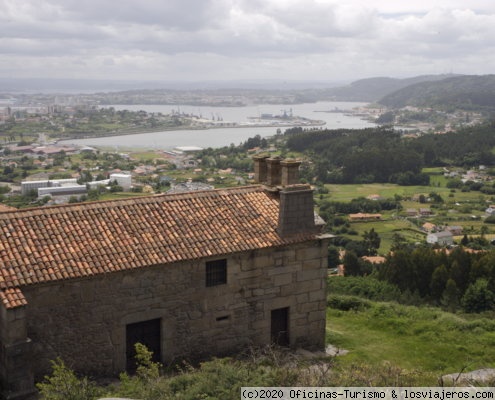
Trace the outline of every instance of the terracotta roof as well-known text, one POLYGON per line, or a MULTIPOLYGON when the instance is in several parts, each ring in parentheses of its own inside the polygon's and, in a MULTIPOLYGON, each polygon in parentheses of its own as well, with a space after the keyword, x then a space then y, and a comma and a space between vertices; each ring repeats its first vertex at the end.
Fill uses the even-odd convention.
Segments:
POLYGON ((27 305, 27 301, 19 288, 9 288, 0 292, 0 300, 7 309, 14 308, 22 306, 27 305))
POLYGON ((13 207, 3 204, 0 203, 0 212, 11 211, 16 211, 17 209, 18 208, 13 207))
POLYGON ((31 209, 0 213, 0 290, 51 281, 75 278, 207 257, 219 256, 242 251, 278 246, 313 239, 315 234, 305 234, 282 238, 276 232, 279 208, 278 196, 266 191, 259 185, 240 188, 212 190, 181 194, 162 195, 31 209))

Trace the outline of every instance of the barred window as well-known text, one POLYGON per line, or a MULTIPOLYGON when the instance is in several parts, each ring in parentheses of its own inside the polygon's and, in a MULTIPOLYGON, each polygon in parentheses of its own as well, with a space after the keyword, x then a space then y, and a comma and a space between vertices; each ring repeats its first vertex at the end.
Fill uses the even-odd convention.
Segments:
POLYGON ((210 287, 218 285, 227 284, 227 259, 222 259, 218 260, 210 261, 206 262, 206 287, 210 287))

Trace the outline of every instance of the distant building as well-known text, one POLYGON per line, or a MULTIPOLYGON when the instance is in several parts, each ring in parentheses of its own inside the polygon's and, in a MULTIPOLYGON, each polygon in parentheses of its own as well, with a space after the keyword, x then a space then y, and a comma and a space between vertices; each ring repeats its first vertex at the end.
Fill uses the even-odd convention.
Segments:
POLYGON ((418 214, 418 210, 413 208, 408 208, 406 211, 407 216, 412 217, 416 217, 418 214))
POLYGON ((103 180, 87 182, 86 184, 89 188, 90 189, 95 189, 99 187, 106 187, 110 184, 110 180, 108 179, 104 180, 103 180))
POLYGON ((379 214, 357 213, 355 214, 349 214, 349 219, 352 221, 364 221, 381 220, 382 215, 380 214, 379 214))
POLYGON ((443 231, 441 232, 429 233, 426 239, 427 243, 432 244, 438 244, 442 246, 447 246, 452 245, 454 244, 453 237, 452 233, 447 231, 443 231))
POLYGON ((125 190, 129 190, 132 186, 132 177, 130 174, 116 173, 112 173, 109 178, 110 182, 114 181, 125 190))
POLYGON ((214 188, 214 186, 213 185, 209 185, 201 182, 185 182, 183 183, 179 183, 171 186, 171 187, 167 192, 168 194, 177 193, 194 192, 192 191, 210 190, 214 188))
POLYGON ((419 214, 422 216, 431 216, 433 213, 430 208, 420 208, 419 210, 419 214))
POLYGON ((461 226, 457 226, 451 225, 453 226, 447 226, 446 225, 445 230, 450 232, 451 233, 455 236, 459 236, 463 234, 463 227, 461 226))
POLYGON ((495 214, 495 205, 490 205, 485 211, 485 213, 491 215, 495 214))
POLYGON ((422 230, 426 232, 431 232, 437 229, 437 226, 435 224, 428 222, 427 222, 422 225, 422 230))
POLYGON ((38 197, 50 196, 75 195, 81 195, 86 193, 87 191, 86 185, 70 184, 55 186, 40 188, 38 190, 38 197))
POLYGON ((378 194, 371 194, 366 197, 366 198, 370 200, 376 201, 381 200, 384 198, 378 194))
POLYGON ((46 180, 34 181, 27 181, 21 182, 21 193, 24 195, 28 193, 32 190, 36 190, 39 198, 48 195, 61 195, 82 194, 86 193, 86 185, 78 185, 76 178, 71 178, 69 179, 46 180))

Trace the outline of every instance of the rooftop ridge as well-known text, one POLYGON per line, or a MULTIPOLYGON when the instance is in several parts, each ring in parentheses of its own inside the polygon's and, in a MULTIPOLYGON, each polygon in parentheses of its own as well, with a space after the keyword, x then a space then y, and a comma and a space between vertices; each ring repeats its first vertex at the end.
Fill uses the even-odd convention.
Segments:
POLYGON ((116 207, 120 205, 133 204, 154 203, 158 203, 162 201, 172 201, 180 199, 187 199, 214 196, 224 192, 227 193, 237 194, 251 192, 255 192, 264 190, 261 185, 250 185, 239 187, 209 189, 178 193, 164 193, 148 195, 135 196, 127 198, 106 200, 100 200, 88 202, 56 205, 52 205, 43 207, 33 207, 11 210, 0 211, 0 220, 5 219, 9 219, 13 217, 19 217, 23 214, 38 215, 56 213, 66 210, 73 210, 92 209, 112 207, 116 207))
POLYGON ((260 249, 272 248, 317 239, 314 232, 294 232, 289 236, 281 236, 277 230, 280 205, 279 196, 266 190, 261 184, 251 186, 149 196, 142 196, 123 199, 13 211, 0 214, 0 289, 13 288, 69 279, 83 278, 97 274, 103 274, 215 257, 260 249))

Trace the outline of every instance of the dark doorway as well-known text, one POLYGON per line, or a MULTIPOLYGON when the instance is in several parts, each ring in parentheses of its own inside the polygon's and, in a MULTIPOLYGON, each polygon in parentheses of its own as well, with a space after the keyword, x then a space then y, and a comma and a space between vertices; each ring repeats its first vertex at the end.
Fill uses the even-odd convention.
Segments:
POLYGON ((272 343, 282 346, 289 346, 290 343, 289 338, 289 308, 288 307, 284 308, 276 309, 271 311, 271 339, 272 343))
POLYGON ((153 354, 152 360, 156 362, 161 362, 161 320, 158 319, 151 320, 130 324, 126 326, 126 371, 133 374, 136 370, 136 362, 135 357, 136 353, 134 343, 140 343, 146 346, 153 354))

